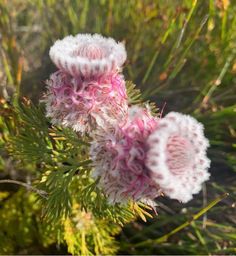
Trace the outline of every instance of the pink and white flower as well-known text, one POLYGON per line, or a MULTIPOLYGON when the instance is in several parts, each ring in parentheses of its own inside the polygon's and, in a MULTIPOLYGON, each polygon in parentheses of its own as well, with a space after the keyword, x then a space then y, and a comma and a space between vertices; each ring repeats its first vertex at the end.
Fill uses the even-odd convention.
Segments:
POLYGON ((134 106, 129 109, 129 116, 125 124, 126 125, 117 125, 104 130, 100 129, 96 134, 92 143, 90 153, 94 167, 93 178, 99 178, 99 185, 107 196, 110 203, 124 203, 130 200, 149 202, 161 194, 159 188, 149 175, 149 171, 145 164, 147 149, 146 141, 149 135, 156 129, 157 123, 157 119, 152 116, 148 108, 144 109, 134 106))
POLYGON ((156 129, 149 137, 147 142, 149 149, 147 153, 146 166, 151 172, 150 176, 166 195, 173 199, 176 199, 183 202, 187 202, 192 199, 192 195, 197 193, 201 190, 201 186, 203 182, 209 179, 208 169, 210 165, 210 162, 206 155, 206 150, 209 145, 208 140, 204 137, 203 126, 197 120, 190 116, 174 112, 171 112, 165 117, 159 120, 156 129))
POLYGON ((87 78, 100 76, 108 73, 116 71, 121 68, 125 61, 127 56, 125 48, 123 43, 117 43, 114 39, 110 38, 106 38, 98 34, 90 35, 92 34, 78 34, 75 36, 68 36, 61 40, 57 40, 51 48, 49 53, 50 57, 56 66, 61 70, 71 75, 76 77, 81 76, 87 78))
POLYGON ((51 118, 52 123, 62 125, 67 127, 71 127, 76 131, 80 132, 83 134, 86 132, 90 134, 94 132, 99 127, 106 127, 106 125, 115 125, 120 122, 121 124, 127 117, 128 107, 125 83, 123 76, 117 73, 111 73, 106 76, 99 77, 94 80, 84 80, 79 77, 73 77, 69 74, 62 71, 58 71, 53 73, 47 82, 47 91, 43 100, 46 104, 46 115, 51 118))

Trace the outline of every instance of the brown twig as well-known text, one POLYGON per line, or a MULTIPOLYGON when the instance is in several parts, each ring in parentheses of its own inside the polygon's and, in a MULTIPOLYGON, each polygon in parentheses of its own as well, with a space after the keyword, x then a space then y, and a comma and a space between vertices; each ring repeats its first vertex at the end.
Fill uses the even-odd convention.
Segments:
POLYGON ((46 191, 38 189, 24 182, 19 181, 15 180, 5 179, 4 180, 0 180, 0 184, 3 183, 17 184, 18 185, 23 186, 28 189, 36 193, 42 197, 46 199, 47 199, 47 195, 48 193, 46 191))

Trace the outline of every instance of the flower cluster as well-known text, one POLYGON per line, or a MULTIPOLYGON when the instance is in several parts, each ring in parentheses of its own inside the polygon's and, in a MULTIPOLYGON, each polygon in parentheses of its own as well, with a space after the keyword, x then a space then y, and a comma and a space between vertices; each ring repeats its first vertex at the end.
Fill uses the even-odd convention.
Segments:
POLYGON ((58 40, 51 48, 49 53, 52 60, 59 69, 57 72, 53 73, 48 81, 46 81, 47 87, 47 91, 43 100, 46 104, 47 116, 51 118, 53 124, 58 124, 69 127, 82 134, 86 133, 91 134, 99 127, 103 127, 108 124, 113 125, 126 119, 128 106, 125 83, 123 76, 119 72, 121 67, 126 59, 126 52, 123 43, 117 43, 111 38, 106 39, 99 35, 79 34, 74 37, 70 36, 66 37, 62 40, 58 40))
POLYGON ((147 149, 146 141, 149 135, 154 132, 157 125, 157 119, 151 116, 149 110, 133 106, 129 109, 129 113, 127 121, 125 125, 117 125, 105 131, 100 129, 96 134, 90 150, 90 154, 94 164, 94 171, 93 175, 95 178, 100 177, 99 184, 108 197, 111 203, 120 202, 126 202, 131 198, 136 201, 143 201, 152 200, 157 197, 160 193, 159 187, 149 175, 149 170, 145 164, 147 149))
POLYGON ((203 130, 203 126, 193 118, 189 116, 174 112, 171 112, 165 117, 159 120, 156 130, 150 135, 147 142, 149 148, 146 160, 146 165, 150 171, 150 175, 161 188, 164 194, 172 198, 183 202, 187 202, 192 198, 192 194, 198 193, 201 189, 201 184, 209 178, 209 174, 206 170, 209 168, 210 162, 206 155, 206 150, 209 145, 208 140, 204 137, 203 130))
POLYGON ((182 202, 188 202, 192 196, 200 191, 202 183, 209 179, 208 169, 211 163, 205 154, 209 144, 203 133, 203 126, 195 119, 189 116, 174 112, 170 113, 164 117, 156 117, 152 115, 149 107, 129 106, 126 91, 125 82, 120 70, 126 59, 126 52, 123 43, 116 43, 112 38, 105 38, 99 35, 80 34, 74 37, 70 36, 56 42, 50 49, 50 57, 59 70, 53 74, 47 82, 47 91, 43 99, 46 104, 47 116, 51 118, 52 123, 70 127, 82 134, 88 133, 92 138, 90 150, 90 155, 93 162, 93 177, 99 180, 98 185, 105 193, 110 203, 125 203, 131 200, 149 203, 162 194, 182 202))
POLYGON ((124 45, 121 43, 116 43, 114 39, 110 38, 105 38, 100 35, 96 34, 92 35, 88 34, 79 34, 74 37, 72 36, 68 36, 61 40, 56 41, 54 45, 51 48, 49 54, 52 60, 59 69, 76 77, 95 77, 99 76, 115 71, 123 65, 126 59, 126 51, 124 45))
POLYGON ((122 122, 126 117, 128 109, 125 82, 122 75, 114 72, 100 77, 95 80, 85 80, 80 77, 73 77, 69 74, 65 73, 62 71, 58 71, 53 73, 47 83, 48 90, 44 97, 44 101, 46 102, 46 106, 47 116, 51 118, 53 124, 60 124, 67 127, 71 127, 82 134, 86 132, 90 134, 98 127, 103 127, 108 123, 112 125, 119 121, 122 122))
POLYGON ((204 137, 203 130, 203 126, 192 117, 173 112, 169 113, 165 118, 153 118, 147 109, 132 107, 129 111, 128 119, 125 125, 121 126, 117 126, 105 132, 101 131, 96 134, 95 139, 92 143, 90 154, 94 163, 94 177, 100 177, 99 183, 109 198, 111 202, 125 202, 129 199, 137 201, 143 201, 152 200, 161 193, 173 199, 176 199, 182 202, 187 202, 192 199, 192 195, 198 193, 201 189, 201 184, 209 178, 208 170, 210 162, 206 155, 206 150, 208 146, 208 140, 204 137))

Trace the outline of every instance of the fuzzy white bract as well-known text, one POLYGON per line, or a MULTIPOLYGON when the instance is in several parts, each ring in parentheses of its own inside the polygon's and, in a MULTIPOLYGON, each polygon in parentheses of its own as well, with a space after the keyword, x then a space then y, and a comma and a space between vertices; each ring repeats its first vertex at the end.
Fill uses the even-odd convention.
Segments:
POLYGON ((76 78, 62 71, 58 71, 53 73, 47 82, 47 90, 43 100, 46 104, 46 115, 51 118, 52 123, 55 124, 73 128, 74 130, 83 134, 86 132, 91 135, 98 127, 106 127, 106 125, 115 125, 123 122, 126 120, 128 111, 128 105, 125 84, 125 82, 122 75, 116 73, 112 73, 106 76, 103 76, 94 80, 82 80, 80 77, 76 78))
POLYGON ((203 131, 203 125, 190 116, 174 112, 170 112, 167 116, 159 120, 156 130, 149 136, 148 141, 149 150, 148 150, 146 162, 146 166, 150 169, 152 178, 160 187, 164 194, 173 199, 176 199, 182 202, 187 202, 192 199, 192 195, 197 193, 201 190, 201 186, 204 181, 208 180, 209 176, 208 169, 210 165, 210 162, 206 155, 206 151, 209 145, 208 141, 205 137, 203 131))
POLYGON ((160 194, 159 188, 149 176, 149 170, 145 167, 146 149, 147 151, 146 142, 147 137, 156 129, 157 119, 150 115, 149 109, 144 109, 134 106, 129 109, 129 116, 125 125, 118 125, 105 130, 98 131, 92 142, 90 153, 94 168, 93 175, 94 178, 99 178, 99 185, 107 196, 110 203, 125 203, 130 200, 147 202, 149 203, 160 194))
POLYGON ((68 36, 61 40, 57 40, 51 48, 49 53, 50 57, 56 66, 61 70, 70 74, 75 77, 80 76, 87 78, 91 77, 95 77, 106 74, 111 72, 116 71, 123 65, 125 61, 127 56, 125 48, 123 43, 117 43, 114 39, 110 38, 106 38, 98 34, 90 35, 92 34, 78 34, 75 36, 68 36))

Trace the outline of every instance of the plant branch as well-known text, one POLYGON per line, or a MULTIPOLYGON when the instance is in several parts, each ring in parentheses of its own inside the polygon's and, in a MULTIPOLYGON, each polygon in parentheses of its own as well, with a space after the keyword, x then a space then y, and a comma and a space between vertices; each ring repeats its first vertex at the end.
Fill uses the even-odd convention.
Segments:
POLYGON ((19 181, 15 180, 5 179, 4 180, 0 180, 0 184, 5 183, 16 184, 24 187, 36 193, 42 197, 46 199, 47 199, 47 195, 48 193, 46 191, 38 189, 24 182, 19 181))

